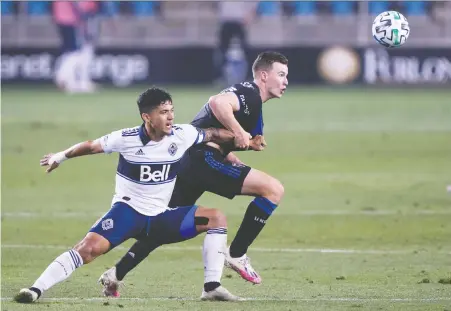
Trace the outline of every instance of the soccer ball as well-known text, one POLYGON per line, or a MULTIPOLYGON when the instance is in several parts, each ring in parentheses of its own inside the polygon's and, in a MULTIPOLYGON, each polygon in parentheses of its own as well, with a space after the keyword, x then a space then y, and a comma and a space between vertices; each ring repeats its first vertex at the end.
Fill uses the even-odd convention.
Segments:
POLYGON ((392 48, 401 46, 405 43, 410 33, 409 25, 407 20, 401 13, 394 11, 387 11, 378 15, 375 19, 372 26, 372 33, 375 40, 382 45, 388 48, 392 48))

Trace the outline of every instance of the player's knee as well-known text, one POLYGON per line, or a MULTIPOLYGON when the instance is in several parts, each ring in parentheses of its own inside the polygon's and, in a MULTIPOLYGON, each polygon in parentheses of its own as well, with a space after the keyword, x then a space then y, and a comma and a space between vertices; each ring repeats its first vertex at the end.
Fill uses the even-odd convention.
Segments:
POLYGON ((92 245, 83 240, 74 247, 74 251, 75 249, 80 255, 82 259, 84 264, 86 264, 92 261, 95 257, 93 257, 92 252, 92 245))
POLYGON ((284 195, 285 189, 284 191, 284 187, 282 184, 279 180, 275 179, 274 190, 275 201, 273 201, 274 203, 279 204, 282 199, 284 195))
POLYGON ((284 195, 284 187, 279 180, 275 179, 276 178, 271 178, 270 182, 267 183, 265 189, 263 197, 267 198, 270 201, 275 204, 279 204, 282 199, 284 195))
POLYGON ((227 222, 225 214, 221 211, 217 209, 212 209, 211 213, 209 217, 209 221, 208 226, 210 228, 216 228, 220 227, 224 228, 227 227, 227 222))
POLYGON ((85 264, 89 263, 92 261, 97 257, 105 253, 105 248, 102 244, 97 241, 93 239, 87 238, 85 238, 74 247, 75 250, 79 253, 83 260, 84 265, 85 264))

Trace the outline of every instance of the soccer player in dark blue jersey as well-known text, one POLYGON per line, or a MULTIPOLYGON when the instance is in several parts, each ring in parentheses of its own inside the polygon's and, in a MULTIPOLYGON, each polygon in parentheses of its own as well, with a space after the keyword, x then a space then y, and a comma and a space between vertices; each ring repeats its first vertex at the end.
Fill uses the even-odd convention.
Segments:
MULTIPOLYGON (((261 278, 251 265, 249 258, 246 254, 249 247, 262 230, 268 219, 280 202, 284 194, 284 188, 279 180, 263 172, 243 164, 232 151, 252 149, 263 150, 266 145, 263 135, 263 123, 262 104, 273 98, 281 98, 288 86, 288 59, 278 52, 265 52, 260 54, 254 62, 252 68, 254 80, 233 85, 208 100, 195 117, 191 124, 201 128, 224 128, 233 132, 235 139, 232 144, 222 144, 208 143, 194 146, 187 151, 182 159, 176 183, 169 206, 178 206, 193 205, 205 191, 217 194, 230 199, 238 195, 248 195, 256 197, 250 202, 239 229, 226 254, 226 265, 236 271, 246 280, 256 284, 261 283, 261 278), (261 143, 258 148, 250 147, 250 138, 261 143)), ((99 280, 105 287, 104 293, 116 294, 118 282, 151 252, 161 244, 151 239, 144 239, 136 242, 127 253, 115 266, 104 273, 99 280)), ((205 292, 213 290, 220 285, 213 282, 205 284, 205 292)))

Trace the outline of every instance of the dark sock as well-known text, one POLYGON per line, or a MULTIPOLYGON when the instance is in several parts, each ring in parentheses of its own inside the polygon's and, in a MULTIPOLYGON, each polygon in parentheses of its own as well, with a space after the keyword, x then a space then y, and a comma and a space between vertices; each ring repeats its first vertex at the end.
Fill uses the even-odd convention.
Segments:
POLYGON ((217 288, 221 285, 219 282, 208 282, 204 284, 204 290, 205 292, 209 292, 217 288))
POLYGON ((32 287, 28 289, 31 289, 29 290, 36 292, 38 295, 38 299, 40 297, 42 293, 41 292, 38 288, 32 287))
POLYGON ((246 254, 248 248, 259 234, 265 225, 267 220, 277 206, 277 205, 265 198, 261 197, 256 197, 249 205, 246 211, 244 218, 236 235, 230 246, 230 255, 234 258, 240 257, 246 254))
POLYGON ((146 239, 142 240, 139 240, 135 242, 129 250, 120 260, 116 265, 116 275, 117 279, 121 281, 125 276, 129 272, 133 269, 143 260, 155 249, 162 244, 150 239, 146 239))

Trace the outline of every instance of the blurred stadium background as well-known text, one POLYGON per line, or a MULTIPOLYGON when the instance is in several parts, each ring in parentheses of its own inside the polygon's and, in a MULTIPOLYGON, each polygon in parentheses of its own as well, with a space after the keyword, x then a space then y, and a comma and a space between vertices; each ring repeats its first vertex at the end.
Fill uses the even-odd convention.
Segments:
MULTIPOLYGON (((269 146, 264 152, 239 154, 245 162, 280 179, 285 187, 286 197, 249 253, 264 280, 263 286, 251 287, 228 271, 224 272, 224 284, 234 293, 257 300, 240 304, 204 304, 197 302, 203 280, 200 248, 202 237, 158 251, 127 277, 122 300, 106 302, 100 298, 100 288, 95 282, 105 268, 113 265, 125 249, 112 252, 74 274, 71 279, 48 292, 42 302, 25 309, 69 310, 100 310, 109 305, 138 310, 214 309, 297 310, 448 310, 451 306, 449 291, 450 275, 451 195, 445 190, 451 181, 451 1, 266 1, 239 3, 204 1, 112 1, 96 2, 89 14, 74 25, 75 32, 87 34, 94 48, 94 56, 80 59, 88 69, 94 87, 69 89, 56 86, 56 72, 68 54, 55 18, 54 3, 47 1, 1 1, 2 111, 2 310, 23 310, 9 300, 18 290, 34 281, 50 261, 81 238, 92 224, 109 208, 114 182, 115 156, 88 157, 71 161, 47 177, 37 164, 41 155, 60 150, 82 140, 93 139, 113 130, 136 125, 140 121, 135 105, 136 97, 147 86, 154 84, 165 87, 173 93, 177 123, 189 122, 210 96, 230 84, 250 77, 249 67, 257 54, 265 50, 278 50, 289 57, 289 88, 282 99, 264 104, 265 136, 269 146), (409 19, 411 34, 404 47, 389 50, 377 45, 371 36, 371 24, 375 16, 386 10, 398 10, 409 19)), ((224 210, 229 219, 231 236, 236 232, 249 198, 240 198, 230 201, 207 194, 199 203, 224 210)))

